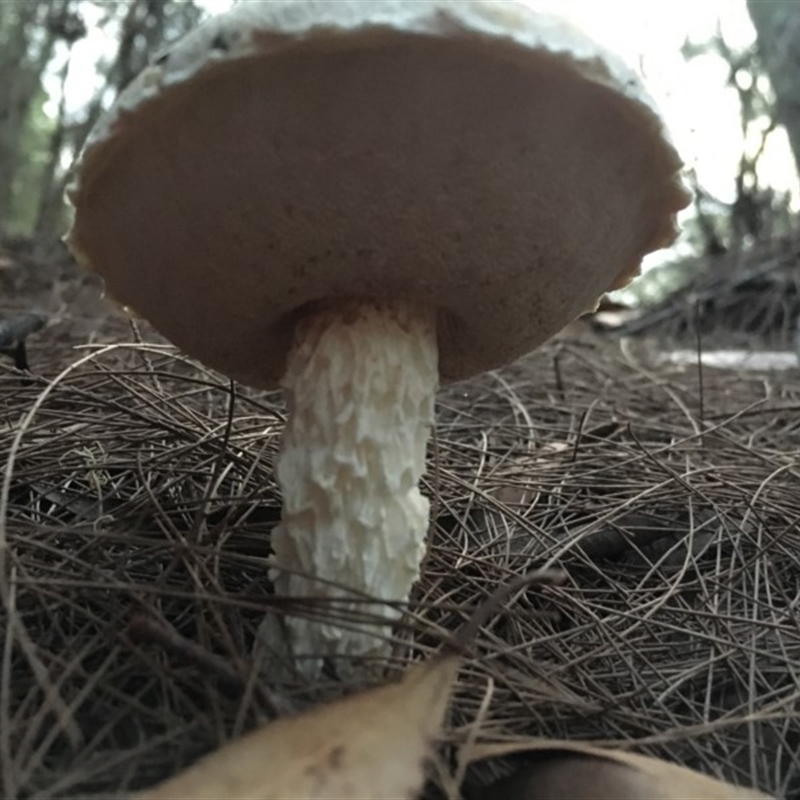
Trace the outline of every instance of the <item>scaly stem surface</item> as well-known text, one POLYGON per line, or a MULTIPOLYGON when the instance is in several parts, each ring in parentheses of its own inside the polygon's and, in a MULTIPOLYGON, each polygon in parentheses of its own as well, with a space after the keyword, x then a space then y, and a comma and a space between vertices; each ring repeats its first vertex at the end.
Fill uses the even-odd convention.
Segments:
MULTIPOLYGON (((283 495, 283 517, 272 538, 277 593, 294 597, 343 598, 349 594, 335 586, 290 572, 298 571, 383 600, 405 601, 419 575, 429 520, 429 503, 417 487, 425 468, 426 445, 431 432, 439 373, 434 313, 397 304, 346 302, 311 312, 298 324, 283 383, 289 414, 277 466, 277 479, 283 495)), ((381 641, 373 633, 387 635, 386 627, 351 631, 330 623, 290 617, 287 622, 293 651, 298 655, 360 656, 381 651, 381 641)), ((336 610, 392 615, 389 606, 337 605, 336 610)))

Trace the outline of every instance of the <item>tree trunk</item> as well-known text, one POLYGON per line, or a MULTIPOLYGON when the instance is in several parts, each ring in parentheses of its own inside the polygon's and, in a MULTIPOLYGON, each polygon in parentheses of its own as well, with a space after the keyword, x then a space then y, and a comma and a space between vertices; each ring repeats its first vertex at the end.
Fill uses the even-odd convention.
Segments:
POLYGON ((57 222, 63 207, 62 194, 63 190, 58 179, 58 166, 64 144, 66 128, 66 95, 65 88, 71 62, 71 54, 63 65, 60 77, 60 95, 56 128, 51 135, 45 164, 40 181, 38 206, 34 230, 35 237, 42 239, 49 239, 55 237, 58 227, 57 222))
POLYGON ((42 75, 52 55, 57 36, 55 28, 49 23, 62 14, 72 0, 25 0, 25 2, 8 4, 2 19, 3 26, 0 32, 0 75, 5 76, 0 82, 0 230, 7 227, 12 211, 15 173, 20 160, 26 122, 33 102, 40 89, 42 75))
POLYGON ((798 171, 800 173, 800 3, 795 0, 747 0, 748 11, 757 33, 757 42, 759 54, 768 74, 776 96, 778 121, 785 127, 798 171))
POLYGON ((29 91, 29 82, 24 70, 18 71, 19 65, 24 64, 28 48, 28 38, 38 10, 38 3, 5 5, 0 32, 0 74, 6 76, 0 83, 0 229, 5 228, 10 214, 18 145, 22 129, 26 96, 29 91))

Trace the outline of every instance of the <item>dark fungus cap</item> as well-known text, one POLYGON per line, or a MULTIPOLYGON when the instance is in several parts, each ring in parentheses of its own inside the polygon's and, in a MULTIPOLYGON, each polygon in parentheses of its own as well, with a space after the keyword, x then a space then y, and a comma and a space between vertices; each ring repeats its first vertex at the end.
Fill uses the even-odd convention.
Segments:
POLYGON ((231 377, 256 386, 275 387, 283 372, 295 320, 316 302, 347 298, 406 301, 436 307, 441 380, 452 381, 497 367, 533 349, 595 303, 605 291, 622 286, 638 272, 643 256, 675 239, 675 214, 690 201, 679 174, 682 164, 636 74, 570 25, 507 0, 272 0, 248 1, 198 27, 141 73, 91 134, 69 193, 75 216, 67 241, 80 262, 103 276, 110 295, 149 321, 182 349, 231 377))

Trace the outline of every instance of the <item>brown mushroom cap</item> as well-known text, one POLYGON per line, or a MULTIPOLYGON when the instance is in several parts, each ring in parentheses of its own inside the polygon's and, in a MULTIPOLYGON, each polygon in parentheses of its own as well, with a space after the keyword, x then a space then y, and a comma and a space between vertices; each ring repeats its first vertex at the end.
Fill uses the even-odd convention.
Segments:
POLYGON ((343 297, 410 301, 437 308, 441 379, 447 382, 502 365, 532 349, 637 272, 643 256, 675 238, 675 213, 689 201, 679 176, 681 163, 636 75, 571 27, 506 0, 454 2, 450 0, 275 0, 242 3, 185 37, 138 77, 92 134, 69 196, 76 210, 68 242, 81 262, 103 275, 110 294, 148 319, 182 349, 244 383, 271 388, 281 377, 296 315, 316 302, 343 297))

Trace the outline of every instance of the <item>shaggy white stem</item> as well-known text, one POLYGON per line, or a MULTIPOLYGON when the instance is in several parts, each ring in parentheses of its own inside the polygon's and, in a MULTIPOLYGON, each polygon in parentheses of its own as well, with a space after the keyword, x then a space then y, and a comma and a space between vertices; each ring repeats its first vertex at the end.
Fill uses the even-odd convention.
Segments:
MULTIPOLYGON (((312 312, 298 324, 283 383, 289 414, 277 467, 277 479, 283 494, 283 520, 272 535, 277 593, 294 597, 343 598, 349 594, 334 586, 288 572, 294 569, 383 600, 405 601, 418 577, 429 520, 429 503, 417 487, 425 468, 426 445, 432 429, 438 366, 434 313, 401 305, 348 302, 312 312)), ((289 617, 287 624, 294 654, 354 656, 378 653, 383 647, 374 633, 387 634, 387 629, 352 631, 330 624, 289 617)), ((390 607, 353 605, 346 608, 391 616, 390 607)))

